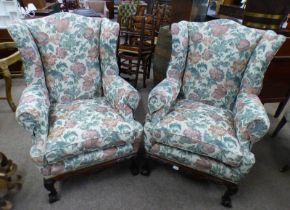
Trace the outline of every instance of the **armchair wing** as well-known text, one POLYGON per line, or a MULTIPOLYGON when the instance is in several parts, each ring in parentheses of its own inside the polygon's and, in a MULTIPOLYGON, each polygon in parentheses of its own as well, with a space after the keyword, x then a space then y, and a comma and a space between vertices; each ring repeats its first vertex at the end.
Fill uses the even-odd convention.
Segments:
POLYGON ((150 92, 148 100, 148 104, 149 116, 152 116, 151 120, 157 120, 166 115, 170 109, 170 108, 174 103, 180 91, 181 86, 181 82, 183 71, 185 67, 186 59, 188 48, 188 30, 186 21, 180 21, 182 22, 172 24, 171 28, 172 40, 172 53, 170 62, 167 71, 167 77, 150 92))
POLYGON ((43 67, 38 49, 30 32, 24 23, 19 23, 9 27, 9 32, 16 44, 16 45, 20 52, 25 71, 24 72, 25 79, 27 86, 23 92, 18 106, 16 112, 16 119, 20 124, 23 127, 32 135, 33 140, 30 154, 33 161, 39 166, 43 166, 45 147, 45 142, 47 138, 48 128, 48 115, 50 103, 47 88, 45 82, 43 67))
POLYGON ((25 80, 27 85, 32 84, 40 84, 44 86, 45 86, 44 72, 43 69, 42 63, 38 49, 30 32, 28 28, 22 23, 23 24, 18 23, 8 28, 11 36, 14 40, 16 44, 16 46, 19 50, 21 55, 25 71, 24 72, 25 80))
POLYGON ((283 35, 278 35, 272 31, 266 31, 256 47, 253 52, 251 57, 249 61, 242 80, 241 85, 240 93, 238 94, 234 108, 235 119, 235 123, 237 134, 237 136, 241 142, 241 144, 249 146, 254 143, 258 141, 268 132, 270 124, 267 114, 258 96, 262 88, 263 80, 265 72, 274 56, 277 52, 286 39, 283 35))

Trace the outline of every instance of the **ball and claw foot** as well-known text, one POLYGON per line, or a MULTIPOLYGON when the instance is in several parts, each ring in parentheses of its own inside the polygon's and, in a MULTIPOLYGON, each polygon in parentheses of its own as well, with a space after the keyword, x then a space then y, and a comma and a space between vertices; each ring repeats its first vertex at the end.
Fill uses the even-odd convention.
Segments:
POLYGON ((55 193, 49 193, 48 197, 49 195, 49 203, 53 203, 59 200, 57 193, 53 194, 55 193))
POLYGON ((53 203, 59 200, 57 191, 56 190, 54 186, 55 182, 55 180, 51 179, 44 179, 44 186, 50 193, 48 195, 49 199, 49 203, 53 203))
POLYGON ((231 197, 232 196, 238 192, 238 186, 236 185, 229 185, 228 187, 227 185, 227 189, 226 191, 222 197, 221 203, 224 207, 231 208, 232 208, 232 204, 231 197))
POLYGON ((130 167, 131 174, 134 176, 137 176, 139 173, 139 165, 137 160, 136 159, 132 159, 132 161, 130 167))

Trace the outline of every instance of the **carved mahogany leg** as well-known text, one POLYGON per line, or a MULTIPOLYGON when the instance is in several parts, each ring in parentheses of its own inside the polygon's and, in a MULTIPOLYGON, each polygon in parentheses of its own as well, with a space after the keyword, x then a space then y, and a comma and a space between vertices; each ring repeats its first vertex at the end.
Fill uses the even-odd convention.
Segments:
POLYGON ((139 174, 139 162, 137 157, 133 157, 135 158, 132 158, 131 162, 130 169, 132 175, 135 176, 139 174))
POLYGON ((51 179, 44 179, 44 187, 50 192, 48 196, 49 196, 49 203, 53 203, 59 200, 57 191, 56 190, 54 184, 55 184, 55 180, 51 179))
POLYGON ((238 191, 238 186, 235 184, 229 184, 228 186, 227 184, 227 189, 223 196, 222 197, 221 204, 226 207, 229 208, 231 208, 232 207, 231 196, 235 195, 238 191))
POLYGON ((282 128, 286 123, 287 121, 285 117, 283 117, 276 128, 275 129, 271 136, 274 137, 275 137, 282 128))
POLYGON ((149 176, 151 172, 150 166, 150 162, 148 158, 145 158, 144 162, 141 168, 141 174, 144 176, 149 176))

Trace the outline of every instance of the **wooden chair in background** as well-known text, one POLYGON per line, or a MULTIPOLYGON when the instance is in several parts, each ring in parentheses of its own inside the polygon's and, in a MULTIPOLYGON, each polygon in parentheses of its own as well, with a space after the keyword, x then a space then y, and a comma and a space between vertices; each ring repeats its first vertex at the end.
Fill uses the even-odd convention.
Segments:
MULTIPOLYGON (((154 48, 155 25, 155 21, 153 16, 132 16, 126 29, 120 30, 120 33, 118 47, 118 61, 120 73, 129 76, 135 75, 134 82, 134 86, 137 87, 138 79, 139 74, 143 74, 143 87, 146 88, 146 83, 147 75, 150 74, 150 63, 154 48)), ((126 79, 131 80, 130 77, 126 79)))
POLYGON ((0 43, 0 50, 5 50, 13 52, 12 54, 6 57, 0 59, 0 75, 5 81, 6 97, 0 97, 1 100, 7 100, 9 105, 14 113, 16 110, 16 106, 13 101, 12 96, 11 90, 12 84, 12 78, 18 77, 22 77, 23 75, 23 68, 22 68, 18 71, 13 71, 13 73, 9 70, 9 66, 10 66, 21 60, 20 54, 17 50, 14 42, 2 42, 4 43, 0 43))

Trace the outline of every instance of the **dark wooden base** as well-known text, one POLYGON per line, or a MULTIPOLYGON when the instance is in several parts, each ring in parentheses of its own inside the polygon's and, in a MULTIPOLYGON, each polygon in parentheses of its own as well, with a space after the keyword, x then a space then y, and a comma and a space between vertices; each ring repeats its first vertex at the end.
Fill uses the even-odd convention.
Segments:
POLYGON ((68 177, 87 174, 91 173, 96 170, 101 169, 107 168, 116 164, 122 161, 131 160, 130 169, 131 173, 135 176, 139 174, 139 163, 138 154, 139 153, 135 152, 131 154, 114 160, 109 161, 99 164, 88 167, 74 171, 65 173, 52 178, 45 179, 43 180, 44 186, 49 192, 48 196, 49 198, 49 203, 53 203, 59 200, 59 195, 54 186, 56 181, 61 181, 68 178, 68 177))
POLYGON ((172 161, 147 153, 144 157, 144 163, 141 168, 141 174, 147 176, 149 176, 151 172, 150 165, 149 163, 150 159, 155 160, 159 162, 164 163, 169 166, 173 167, 173 166, 177 168, 180 172, 184 172, 191 175, 195 178, 208 180, 212 181, 216 183, 225 185, 227 188, 221 199, 221 204, 227 208, 231 208, 232 207, 231 196, 235 195, 238 191, 238 185, 235 183, 230 182, 213 176, 193 169, 186 166, 180 164, 176 162, 172 161))
POLYGON ((49 195, 49 203, 53 203, 59 200, 57 191, 56 190, 54 185, 56 181, 53 179, 45 179, 43 180, 44 186, 49 192, 48 197, 49 195))

